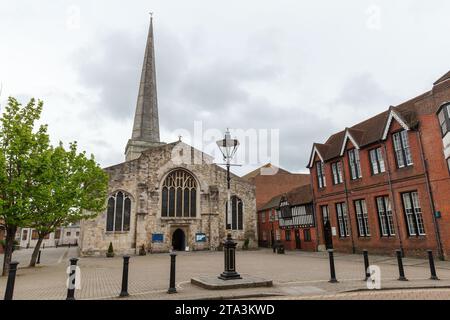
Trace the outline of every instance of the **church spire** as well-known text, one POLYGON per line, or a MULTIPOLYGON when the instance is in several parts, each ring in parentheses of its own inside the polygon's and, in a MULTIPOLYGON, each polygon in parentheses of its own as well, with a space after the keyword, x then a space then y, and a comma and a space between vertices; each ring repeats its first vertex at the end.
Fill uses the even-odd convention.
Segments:
POLYGON ((128 142, 125 153, 127 161, 137 158, 142 151, 160 143, 158 110, 156 80, 155 55, 154 48, 153 25, 153 19, 151 13, 150 23, 145 52, 138 95, 132 133, 131 139, 128 142))
POLYGON ((154 45, 153 28, 153 18, 151 18, 142 70, 138 97, 132 135, 132 139, 151 142, 159 142, 159 125, 157 100, 156 75, 154 45))

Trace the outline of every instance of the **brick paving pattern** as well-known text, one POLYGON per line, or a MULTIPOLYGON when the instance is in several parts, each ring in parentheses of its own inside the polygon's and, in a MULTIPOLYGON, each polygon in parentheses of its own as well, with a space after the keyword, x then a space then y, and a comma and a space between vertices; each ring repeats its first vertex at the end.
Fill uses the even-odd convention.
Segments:
MULTIPOLYGON (((205 290, 190 284, 190 278, 200 275, 219 275, 223 270, 223 252, 201 252, 179 253, 177 257, 177 270, 176 279, 178 294, 167 295, 170 260, 168 254, 156 254, 144 256, 134 256, 130 258, 129 287, 130 297, 124 299, 197 299, 220 298, 254 298, 263 296, 279 298, 330 297, 346 292, 352 296, 364 293, 349 293, 348 291, 366 289, 362 255, 335 254, 336 273, 339 283, 335 284, 329 283, 329 265, 326 253, 288 252, 284 255, 273 254, 271 250, 262 249, 254 251, 237 251, 237 269, 243 276, 247 274, 272 279, 275 285, 270 288, 238 289, 218 291, 205 290)), ((61 248, 55 249, 47 248, 42 256, 42 264, 36 268, 24 268, 31 252, 24 251, 15 253, 15 259, 23 262, 17 274, 14 299, 64 299, 67 293, 66 284, 67 275, 66 270, 69 258, 77 255, 77 248, 61 248)), ((450 287, 450 261, 436 261, 437 271, 440 281, 429 280, 430 274, 428 260, 404 258, 405 273, 409 281, 397 281, 398 271, 395 257, 379 256, 370 256, 371 264, 380 266, 383 289, 443 287, 450 287)), ((78 262, 81 272, 81 289, 75 292, 76 299, 108 299, 117 298, 121 288, 122 258, 82 257, 78 262)), ((7 278, 3 276, 0 280, 0 294, 4 292, 7 278)), ((381 291, 370 291, 371 297, 382 296, 381 291)))

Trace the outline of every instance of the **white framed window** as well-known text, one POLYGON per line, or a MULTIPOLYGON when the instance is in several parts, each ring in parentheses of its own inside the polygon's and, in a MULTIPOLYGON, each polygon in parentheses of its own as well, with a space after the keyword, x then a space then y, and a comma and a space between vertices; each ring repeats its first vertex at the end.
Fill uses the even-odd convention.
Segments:
POLYGON ((447 160, 448 168, 450 172, 450 156, 447 160))
POLYGON ((342 169, 342 165, 340 161, 339 161, 331 164, 332 168, 333 178, 333 184, 339 184, 343 183, 343 176, 342 169))
POLYGON ((326 187, 325 173, 324 170, 324 163, 320 161, 317 161, 316 164, 317 175, 318 183, 319 188, 323 188, 326 187))
POLYGON ((395 231, 393 218, 391 204, 390 200, 388 196, 382 196, 376 198, 378 214, 380 227, 381 235, 385 237, 395 236, 395 231))
POLYGON ((441 130, 442 136, 444 137, 450 130, 450 104, 446 104, 448 105, 443 106, 439 112, 438 115, 439 122, 441 130))
POLYGON ((353 180, 357 179, 362 177, 360 161, 359 150, 357 149, 352 149, 348 151, 350 168, 351 178, 353 180))
POLYGON ((326 205, 322 205, 321 207, 323 223, 324 224, 330 220, 329 217, 329 213, 328 206, 326 205))
POLYGON ((339 228, 340 237, 347 237, 350 235, 349 226, 348 216, 347 207, 345 203, 337 203, 336 206, 336 210, 339 228))
POLYGON ((425 235, 425 232, 423 220, 422 213, 417 192, 408 192, 402 194, 403 203, 404 211, 408 228, 408 233, 410 236, 425 235))
POLYGON ((393 141, 396 158, 398 168, 402 168, 406 166, 409 166, 413 164, 412 159, 411 153, 409 145, 408 134, 408 130, 404 130, 393 134, 393 141))
POLYGON ((382 149, 383 148, 379 147, 378 148, 370 150, 369 155, 370 153, 370 159, 371 163, 372 173, 374 175, 385 172, 385 165, 383 156, 382 149))
POLYGON ((370 232, 366 202, 365 200, 356 200, 355 203, 355 209, 358 226, 358 230, 360 238, 361 237, 366 237, 370 236, 370 232))

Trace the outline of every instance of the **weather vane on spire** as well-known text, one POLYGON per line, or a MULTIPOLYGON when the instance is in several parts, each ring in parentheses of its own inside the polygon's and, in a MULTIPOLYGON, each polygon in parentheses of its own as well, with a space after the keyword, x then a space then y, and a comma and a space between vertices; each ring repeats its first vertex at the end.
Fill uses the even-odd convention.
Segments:
POLYGON ((151 19, 153 16, 153 12, 149 12, 151 19))

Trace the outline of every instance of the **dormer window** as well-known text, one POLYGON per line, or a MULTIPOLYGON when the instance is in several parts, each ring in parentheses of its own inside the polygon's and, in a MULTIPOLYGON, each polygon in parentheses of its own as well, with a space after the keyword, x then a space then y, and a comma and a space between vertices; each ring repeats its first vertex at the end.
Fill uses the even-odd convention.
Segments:
POLYGON ((323 188, 326 187, 326 182, 325 177, 324 166, 323 162, 319 161, 316 162, 316 167, 318 183, 319 188, 323 188))
POLYGON ((412 159, 411 153, 409 145, 408 134, 408 130, 404 130, 393 134, 393 141, 395 153, 396 154, 397 166, 398 168, 402 168, 413 164, 412 159))
POLYGON ((440 122, 441 131, 443 138, 450 130, 450 104, 446 104, 448 105, 443 106, 439 112, 438 114, 439 124, 440 122))
POLYGON ((351 179, 354 180, 362 177, 360 161, 359 150, 355 149, 352 149, 348 151, 349 161, 350 167, 351 179))

